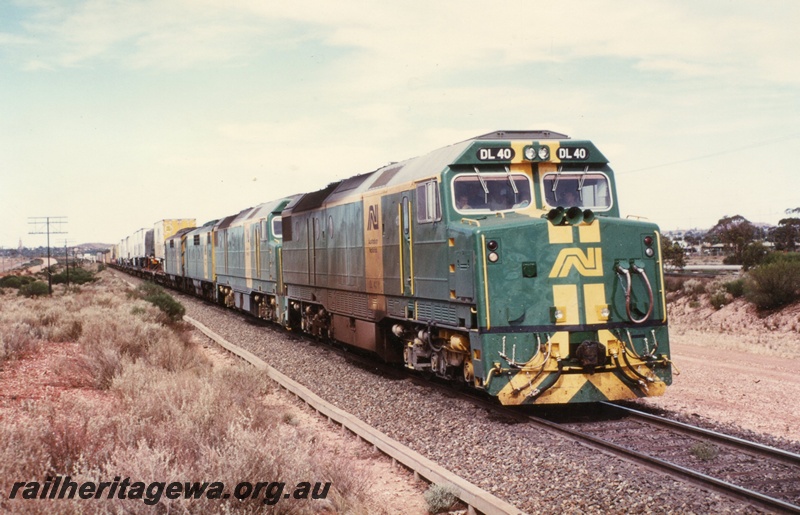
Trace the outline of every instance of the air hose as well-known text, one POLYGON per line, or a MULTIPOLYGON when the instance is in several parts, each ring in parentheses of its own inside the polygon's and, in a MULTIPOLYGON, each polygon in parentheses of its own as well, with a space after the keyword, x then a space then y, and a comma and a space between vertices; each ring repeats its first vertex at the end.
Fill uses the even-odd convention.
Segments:
POLYGON ((639 267, 634 264, 632 268, 636 273, 642 276, 646 286, 648 294, 648 301, 649 303, 647 312, 642 318, 637 319, 632 315, 631 308, 631 298, 632 280, 630 271, 619 265, 616 266, 617 272, 625 276, 627 284, 626 285, 625 294, 626 314, 633 323, 640 324, 646 321, 652 313, 653 309, 653 291, 646 273, 644 269, 639 267))

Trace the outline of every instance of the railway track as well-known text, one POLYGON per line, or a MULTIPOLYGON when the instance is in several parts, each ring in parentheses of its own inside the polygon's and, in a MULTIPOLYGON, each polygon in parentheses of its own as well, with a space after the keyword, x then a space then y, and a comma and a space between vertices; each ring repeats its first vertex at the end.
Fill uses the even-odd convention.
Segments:
POLYGON ((800 513, 800 455, 721 433, 690 425, 612 403, 603 403, 603 408, 608 415, 601 420, 565 423, 546 423, 577 438, 671 475, 740 499, 771 511, 791 513, 800 513))
POLYGON ((589 446, 637 463, 648 468, 743 501, 771 512, 800 514, 800 454, 772 447, 733 436, 680 422, 628 407, 611 403, 601 403, 589 410, 590 414, 579 413, 580 421, 576 422, 576 407, 571 405, 566 422, 562 416, 565 411, 560 407, 556 409, 559 415, 548 415, 546 410, 539 407, 505 407, 471 390, 455 391, 452 384, 423 378, 415 374, 375 362, 367 357, 340 350, 340 353, 353 363, 372 368, 380 374, 404 377, 412 382, 463 397, 501 418, 518 423, 531 423, 589 446), (528 412, 545 412, 532 415, 528 412))

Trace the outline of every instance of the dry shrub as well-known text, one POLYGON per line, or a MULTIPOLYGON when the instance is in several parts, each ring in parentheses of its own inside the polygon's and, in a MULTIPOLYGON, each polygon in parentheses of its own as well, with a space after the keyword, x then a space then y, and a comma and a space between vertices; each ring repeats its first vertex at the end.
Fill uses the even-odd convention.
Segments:
POLYGON ((323 480, 331 483, 331 491, 330 500, 340 511, 349 512, 358 512, 360 507, 366 504, 369 500, 369 490, 372 478, 368 469, 361 467, 351 459, 340 455, 335 457, 326 456, 322 458, 317 457, 316 468, 321 471, 323 480))
POLYGON ((116 349, 97 347, 90 353, 83 352, 74 362, 78 372, 77 377, 88 377, 90 386, 100 390, 105 390, 111 387, 114 378, 120 374, 124 367, 124 359, 116 349))
POLYGON ((695 278, 692 278, 685 281, 682 286, 683 291, 688 295, 694 297, 700 294, 705 293, 705 282, 695 278))
MULTIPOLYGON (((196 368, 172 373, 157 369, 143 360, 129 365, 115 378, 111 389, 128 415, 119 429, 121 448, 105 463, 87 462, 83 475, 106 480, 111 476, 131 477, 143 482, 176 480, 223 481, 230 492, 239 481, 285 481, 287 491, 301 481, 322 481, 323 473, 310 467, 307 450, 314 448, 310 438, 297 428, 281 423, 283 410, 263 405, 263 395, 272 389, 264 373, 249 367, 231 367, 220 370, 206 369, 201 377, 196 368)), ((196 512, 219 511, 224 501, 203 499, 173 500, 162 499, 159 506, 163 509, 196 512)), ((260 497, 231 505, 254 513, 272 509, 260 497)), ((302 511, 312 512, 313 501, 282 499, 275 509, 284 510, 291 506, 302 511)), ((117 507, 130 509, 131 500, 117 507)))
POLYGON ((667 292, 678 292, 683 289, 683 285, 686 279, 682 277, 669 276, 665 276, 665 288, 667 292))
POLYGON ((41 337, 41 332, 36 314, 36 309, 39 304, 38 300, 15 296, 2 296, 0 313, 0 361, 15 359, 38 349, 41 337))
POLYGON ((14 324, 3 325, 0 329, 0 362, 6 360, 17 359, 31 352, 38 350, 40 343, 34 329, 28 325, 23 323, 12 323, 14 324))
POLYGON ((153 345, 147 355, 147 359, 149 363, 155 366, 171 372, 175 372, 199 367, 203 368, 208 365, 208 360, 197 350, 197 344, 193 341, 188 333, 180 333, 170 332, 169 337, 159 340, 157 344, 153 345))
POLYGON ((449 509, 454 506, 458 499, 456 495, 457 492, 455 488, 449 485, 432 484, 426 492, 425 491, 424 497, 428 505, 429 512, 435 514, 449 509))
MULTIPOLYGON (((7 484, 11 481, 27 481, 40 480, 43 473, 50 469, 50 456, 48 451, 41 443, 49 429, 42 422, 39 416, 29 416, 24 413, 18 413, 13 417, 4 417, 0 426, 0 492, 8 492, 7 484)), ((4 496, 0 494, 0 507, 4 496)))
MULTIPOLYGON (((293 492, 299 482, 332 482, 327 500, 273 498, 278 504, 264 504, 265 493, 246 501, 205 499, 160 499, 156 512, 316 513, 322 511, 368 513, 364 499, 368 477, 342 457, 330 458, 318 436, 300 424, 287 424, 283 420, 296 418, 285 408, 266 403, 265 396, 275 390, 265 373, 246 365, 214 369, 188 337, 158 323, 159 310, 143 302, 106 293, 109 281, 102 279, 66 301, 67 312, 47 309, 44 324, 32 315, 43 306, 40 301, 18 298, 21 307, 6 310, 5 296, 0 318, 3 340, 35 342, 37 333, 66 338, 77 333, 76 321, 80 323, 80 355, 63 357, 61 368, 75 386, 91 385, 107 393, 85 392, 76 398, 64 394, 57 403, 38 402, 20 416, 2 419, 0 426, 0 492, 9 492, 9 481, 43 481, 47 474, 71 474, 73 481, 111 481, 117 476, 144 483, 182 481, 222 481, 230 494, 238 482, 285 482, 284 494, 293 492), (99 302, 87 295, 89 289, 99 302)), ((154 507, 131 499, 27 501, 0 496, 0 511, 31 513, 73 513, 77 512, 150 513, 154 507)))
POLYGON ((148 349, 152 344, 170 332, 155 322, 149 322, 138 317, 131 317, 121 310, 110 310, 94 306, 84 310, 87 319, 84 325, 80 343, 87 353, 91 355, 92 349, 111 348, 135 361, 145 356, 148 349))
POLYGON ((61 400, 58 406, 48 406, 39 418, 46 430, 41 439, 41 444, 50 456, 50 465, 49 474, 68 475, 73 473, 82 456, 91 456, 92 460, 103 461, 110 457, 116 445, 117 429, 120 422, 119 418, 114 416, 97 416, 97 411, 112 411, 103 402, 80 397, 74 397, 61 400))
POLYGON ((39 329, 40 337, 43 341, 56 342, 74 342, 78 340, 82 333, 83 327, 82 320, 82 316, 78 310, 74 309, 74 304, 70 301, 60 302, 54 305, 42 306, 41 316, 35 323, 39 329))

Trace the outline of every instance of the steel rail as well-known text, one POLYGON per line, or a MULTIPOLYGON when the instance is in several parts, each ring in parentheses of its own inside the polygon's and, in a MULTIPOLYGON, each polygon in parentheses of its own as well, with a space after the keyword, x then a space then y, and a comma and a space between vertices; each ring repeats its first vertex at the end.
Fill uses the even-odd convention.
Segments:
POLYGON ((577 441, 582 443, 589 442, 590 446, 602 450, 606 450, 636 462, 667 473, 681 480, 688 480, 695 484, 759 506, 771 510, 782 513, 800 514, 800 506, 751 490, 739 486, 707 475, 613 443, 541 418, 529 415, 529 420, 535 423, 572 437, 577 441))
POLYGON ((743 451, 751 452, 761 456, 780 461, 788 465, 800 466, 800 454, 795 453, 722 433, 662 417, 628 407, 615 404, 608 402, 599 403, 610 408, 622 411, 628 414, 662 426, 674 429, 697 436, 701 436, 723 444, 731 446, 743 451))

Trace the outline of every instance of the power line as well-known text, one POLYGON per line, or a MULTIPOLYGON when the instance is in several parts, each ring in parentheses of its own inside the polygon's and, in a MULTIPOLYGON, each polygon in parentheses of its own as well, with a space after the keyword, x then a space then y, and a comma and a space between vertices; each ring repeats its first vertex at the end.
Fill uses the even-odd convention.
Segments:
POLYGON ((724 150, 709 154, 689 158, 677 161, 645 167, 627 171, 615 172, 615 175, 623 175, 660 168, 701 160, 751 149, 774 144, 788 140, 800 137, 800 134, 794 134, 779 138, 775 138, 758 142, 745 146, 741 146, 734 149, 724 150))

